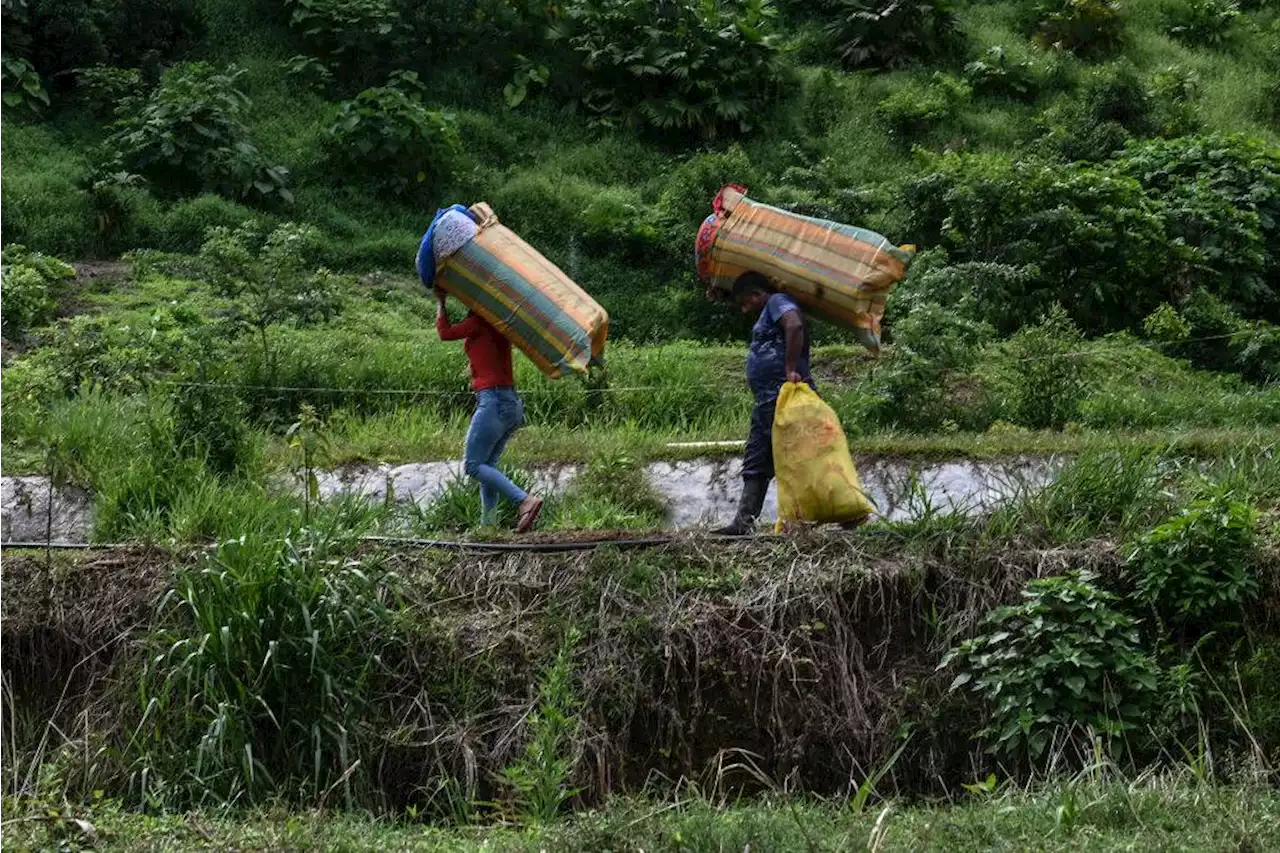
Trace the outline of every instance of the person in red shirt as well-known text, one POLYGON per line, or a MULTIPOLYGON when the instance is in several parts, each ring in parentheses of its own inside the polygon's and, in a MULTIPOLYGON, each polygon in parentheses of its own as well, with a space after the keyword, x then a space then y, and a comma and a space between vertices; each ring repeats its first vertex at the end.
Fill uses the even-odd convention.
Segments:
POLYGON ((535 525, 542 508, 543 500, 528 494, 495 467, 509 439, 524 422, 523 403, 515 389, 511 344, 489 323, 472 311, 458 324, 451 324, 447 312, 445 291, 437 287, 435 291, 438 303, 436 326, 441 341, 463 340, 472 379, 471 387, 476 397, 476 407, 465 442, 464 467, 466 474, 480 482, 484 524, 492 523, 499 500, 504 497, 519 505, 517 532, 527 532, 535 525))

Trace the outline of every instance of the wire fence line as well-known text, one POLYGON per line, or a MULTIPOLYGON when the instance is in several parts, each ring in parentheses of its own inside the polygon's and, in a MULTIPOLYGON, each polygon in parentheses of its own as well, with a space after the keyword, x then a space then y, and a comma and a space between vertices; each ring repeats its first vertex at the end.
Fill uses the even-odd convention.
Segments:
MULTIPOLYGON (((351 386, 300 386, 166 379, 152 379, 151 384, 181 387, 195 387, 270 393, 369 395, 415 397, 469 397, 474 393, 468 389, 391 388, 374 388, 351 386)), ((684 384, 678 386, 664 385, 582 387, 581 392, 586 395, 670 392, 676 387, 680 390, 723 390, 724 382, 684 384)), ((1137 342, 1134 347, 1156 352, 1165 347, 1234 339, 1258 334, 1258 330, 1250 329, 1235 332, 1170 341, 1137 342)), ((1107 345, 1092 345, 1063 353, 1007 359, 1006 363, 1022 363, 1053 360, 1067 360, 1093 357, 1115 349, 1107 345)))

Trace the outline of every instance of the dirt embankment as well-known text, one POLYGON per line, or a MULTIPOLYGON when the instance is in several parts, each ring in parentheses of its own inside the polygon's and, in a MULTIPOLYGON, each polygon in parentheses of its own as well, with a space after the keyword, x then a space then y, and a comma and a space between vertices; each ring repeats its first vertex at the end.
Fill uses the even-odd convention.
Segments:
MULTIPOLYGON (((352 558, 388 571, 411 629, 387 664, 378 713, 389 734, 377 761, 379 785, 396 801, 443 772, 474 797, 484 797, 495 773, 519 755, 538 694, 538 677, 570 625, 582 635, 572 654, 581 728, 575 745, 579 780, 586 798, 640 787, 659 776, 696 778, 715 785, 787 784, 820 791, 840 789, 895 753, 905 723, 918 730, 888 785, 915 791, 968 774, 970 718, 935 714, 950 677, 933 672, 941 653, 996 603, 1012 599, 1028 578, 1086 568, 1108 574, 1118 565, 1114 549, 1102 541, 1072 549, 957 549, 946 540, 907 543, 888 537, 832 534, 735 544, 690 539, 639 551, 610 548, 564 554, 479 554, 367 543, 352 558)), ((3 561, 4 673, 18 703, 69 716, 91 709, 104 724, 124 725, 136 709, 110 706, 130 692, 105 689, 112 680, 126 687, 136 675, 143 635, 175 570, 199 564, 200 554, 128 550, 56 555, 50 566, 41 552, 10 552, 3 561)))

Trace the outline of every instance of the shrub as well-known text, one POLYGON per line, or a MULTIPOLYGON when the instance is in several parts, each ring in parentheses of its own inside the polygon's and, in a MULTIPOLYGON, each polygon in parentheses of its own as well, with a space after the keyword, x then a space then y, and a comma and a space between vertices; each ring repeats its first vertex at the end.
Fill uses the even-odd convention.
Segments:
POLYGON ((110 148, 128 170, 145 175, 160 192, 182 194, 211 190, 242 199, 292 202, 292 195, 286 187, 288 172, 284 167, 270 165, 248 138, 248 132, 241 118, 250 101, 236 85, 243 72, 232 65, 220 72, 204 62, 177 66, 167 71, 138 113, 122 120, 110 139, 110 148))
POLYGON ((1158 206, 1170 237, 1193 248, 1190 266, 1181 276, 1189 285, 1201 284, 1247 315, 1275 320, 1280 319, 1280 244, 1280 153, 1260 140, 1217 134, 1131 144, 1115 161, 1114 172, 1136 178, 1158 206))
POLYGON ((233 229, 256 216, 252 209, 215 194, 203 194, 175 203, 164 212, 161 223, 162 244, 158 247, 177 252, 198 252, 210 229, 217 227, 233 229))
POLYGON ((963 50, 964 38, 958 27, 955 3, 951 0, 827 0, 824 15, 830 19, 825 28, 827 36, 832 40, 843 63, 849 67, 903 68, 915 62, 951 58, 963 50))
POLYGON ((40 336, 40 347, 23 358, 34 367, 48 366, 57 380, 57 392, 66 395, 85 385, 99 386, 102 390, 131 394, 148 387, 155 379, 167 377, 188 365, 211 358, 214 353, 199 314, 187 305, 166 305, 158 308, 141 322, 123 322, 107 317, 82 314, 59 322, 40 336))
POLYGON ((1198 46, 1219 46, 1227 40, 1236 20, 1241 14, 1239 4, 1234 0, 1174 0, 1163 9, 1166 29, 1171 36, 1186 43, 1198 46))
POLYGON ((940 260, 933 261, 921 253, 912 264, 906 279, 895 291, 894 302, 909 312, 919 305, 935 303, 954 310, 964 317, 989 324, 1002 335, 1010 334, 1022 326, 1027 317, 1045 309, 1048 296, 1037 288, 1041 270, 1033 265, 1015 266, 1007 264, 974 261, 954 264, 947 264, 945 253, 935 249, 940 260))
POLYGON ((1111 738, 1139 728, 1157 704, 1159 669, 1141 648, 1136 621, 1116 608, 1117 598, 1094 584, 1095 575, 1083 572, 1074 575, 1031 580, 1022 593, 1023 602, 994 609, 984 619, 985 632, 960 644, 943 658, 942 666, 956 666, 959 670, 951 689, 967 686, 986 701, 991 721, 977 734, 993 740, 992 749, 1038 758, 1064 729, 1078 737, 1087 731, 1111 738))
POLYGON ((695 231, 703 220, 712 212, 711 203, 718 190, 728 183, 740 183, 750 187, 761 174, 743 148, 736 144, 719 151, 697 152, 681 162, 666 175, 658 202, 658 207, 664 219, 670 223, 673 231, 686 235, 695 231))
POLYGON ((1094 57, 1110 54, 1123 43, 1125 21, 1120 3, 1115 0, 1043 0, 1036 6, 1039 20, 1035 39, 1041 46, 1067 50, 1085 57, 1094 57))
POLYGON ((903 190, 909 217, 907 229, 919 243, 944 246, 956 262, 985 261, 1038 270, 1025 310, 1044 311, 1055 302, 1061 302, 1072 318, 1090 333, 1137 324, 1160 303, 1170 298, 1172 271, 1189 253, 1167 237, 1160 209, 1147 198, 1139 181, 1105 168, 1051 164, 995 156, 950 153, 925 157, 921 177, 909 180, 903 190))
POLYGON ((311 52, 327 61, 339 80, 360 85, 368 82, 377 74, 386 71, 388 63, 401 57, 408 45, 411 33, 401 17, 394 3, 389 0, 287 0, 291 10, 290 25, 302 35, 303 42, 311 52))
POLYGON ((987 50, 982 57, 967 64, 964 68, 965 77, 974 91, 981 94, 1031 101, 1039 94, 1040 86, 1035 67, 1031 61, 1011 59, 1006 48, 1000 45, 995 45, 987 50))
POLYGON ((1194 503, 1139 537, 1128 554, 1127 565, 1135 580, 1137 596, 1155 608, 1162 618, 1174 623, 1197 623, 1223 611, 1237 608, 1258 594, 1258 584, 1252 568, 1254 549, 1255 515, 1253 508, 1220 485, 1209 496, 1194 503))
POLYGON ((31 115, 39 115, 50 103, 49 97, 43 86, 40 76, 26 60, 7 57, 0 58, 0 88, 3 92, 2 99, 4 107, 31 115))
POLYGON ((314 229, 288 223, 263 236, 255 223, 250 222, 233 231, 224 227, 212 228, 199 254, 208 278, 221 295, 234 301, 229 320, 242 330, 254 333, 260 343, 261 356, 269 378, 273 372, 274 359, 268 336, 268 328, 286 322, 302 325, 328 320, 340 310, 341 300, 335 277, 325 269, 312 271, 307 268, 307 248, 319 238, 314 229))
POLYGON ((172 386, 170 403, 173 414, 175 446, 179 453, 201 460, 206 468, 216 474, 231 474, 241 467, 248 457, 249 448, 245 405, 232 389, 223 387, 217 382, 211 382, 203 370, 187 372, 184 382, 172 386))
POLYGON ((110 163, 89 174, 85 180, 94 226, 94 245, 98 252, 105 255, 115 254, 152 241, 156 235, 159 217, 159 202, 147 191, 145 178, 110 163))
POLYGON ((947 74, 935 73, 929 82, 922 84, 913 80, 880 101, 876 108, 876 115, 888 128, 892 136, 901 142, 908 143, 921 136, 954 116, 960 107, 969 99, 972 93, 967 83, 947 74))
POLYGON ((133 68, 119 68, 101 65, 76 69, 76 99, 83 107, 100 120, 117 116, 126 116, 139 109, 145 95, 145 87, 140 70, 133 68))
POLYGON ((64 79, 65 72, 93 65, 105 64, 121 67, 136 67, 144 63, 155 66, 164 59, 181 54, 204 35, 196 0, 19 0, 4 3, 5 53, 28 60, 40 74, 49 79, 64 79))
POLYGON ((408 199, 438 190, 450 175, 461 148, 453 114, 428 109, 421 103, 416 74, 401 71, 388 86, 368 89, 339 105, 335 119, 327 131, 331 159, 336 167, 354 175, 369 176, 373 184, 383 193, 408 199))
POLYGON ((622 124, 630 128, 711 138, 734 132, 745 132, 755 125, 777 93, 781 70, 779 47, 771 29, 775 10, 766 0, 572 0, 552 30, 553 40, 566 43, 580 64, 580 84, 569 83, 572 97, 594 120, 607 126, 622 124))
POLYGON ((915 308, 909 315, 891 324, 892 358, 875 375, 875 388, 881 398, 880 419, 887 423, 921 431, 934 430, 949 424, 953 427, 984 428, 990 420, 982 410, 980 395, 977 405, 963 399, 960 393, 962 383, 975 381, 969 374, 977 362, 982 345, 992 338, 990 326, 966 318, 934 304, 926 304, 915 308))
POLYGON ((151 653, 137 690, 144 721, 139 736, 131 741, 134 777, 144 797, 191 805, 208 799, 258 802, 275 792, 298 792, 311 804, 339 786, 348 797, 366 773, 350 773, 356 765, 377 766, 367 751, 377 739, 372 698, 381 658, 398 643, 399 627, 386 603, 395 579, 374 563, 353 557, 343 546, 342 530, 299 530, 281 542, 252 537, 223 543, 204 565, 181 574, 167 595, 160 622, 146 640, 151 653))
POLYGON ((1157 131, 1150 88, 1130 63, 1121 62, 1091 71, 1081 87, 1079 96, 1056 106, 1047 112, 1042 123, 1047 129, 1041 144, 1060 159, 1071 161, 1103 161, 1115 154, 1134 136, 1149 136, 1157 131))
POLYGON ((1156 133, 1167 138, 1171 138, 1190 135, 1200 129, 1201 122, 1195 108, 1195 101, 1201 93, 1200 77, 1193 71, 1171 66, 1152 75, 1150 86, 1150 97, 1152 108, 1152 118, 1156 133))
POLYGON ((1162 343, 1166 352, 1175 357, 1188 359, 1197 368, 1220 371, 1233 370, 1233 338, 1240 333, 1245 325, 1239 316, 1220 299, 1204 288, 1198 288, 1180 303, 1179 310, 1165 304, 1144 321, 1144 329, 1149 337, 1162 343))
POLYGON ((1054 305, 1038 324, 1022 329, 1009 341, 1009 350, 1013 358, 1012 371, 1017 378, 1015 404, 1016 420, 1019 424, 1036 429, 1059 428, 1076 419, 1086 388, 1084 375, 1086 366, 1082 357, 1083 335, 1061 307, 1054 305))
POLYGON ((12 244, 3 249, 0 259, 0 279, 3 296, 3 335, 10 341, 21 341, 28 329, 41 325, 49 320, 55 306, 55 294, 61 282, 74 277, 76 273, 72 266, 57 259, 38 252, 31 252, 22 245, 12 244))

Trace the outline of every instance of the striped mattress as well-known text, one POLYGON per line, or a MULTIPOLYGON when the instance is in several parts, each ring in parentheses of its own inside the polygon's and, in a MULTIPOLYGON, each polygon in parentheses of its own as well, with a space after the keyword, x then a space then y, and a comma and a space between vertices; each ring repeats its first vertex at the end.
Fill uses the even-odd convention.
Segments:
POLYGON ((894 246, 883 236, 870 230, 796 214, 747 199, 744 188, 732 184, 722 189, 714 204, 716 213, 702 225, 694 250, 699 274, 721 296, 731 293, 734 281, 744 272, 755 271, 765 275, 812 314, 853 330, 861 342, 875 353, 880 348, 880 325, 889 292, 905 275, 915 248, 894 246))
POLYGON ((607 312, 553 263, 500 222, 488 205, 480 202, 469 209, 480 225, 476 237, 435 266, 434 282, 494 326, 550 378, 586 373, 591 366, 602 362, 608 327, 607 312))

